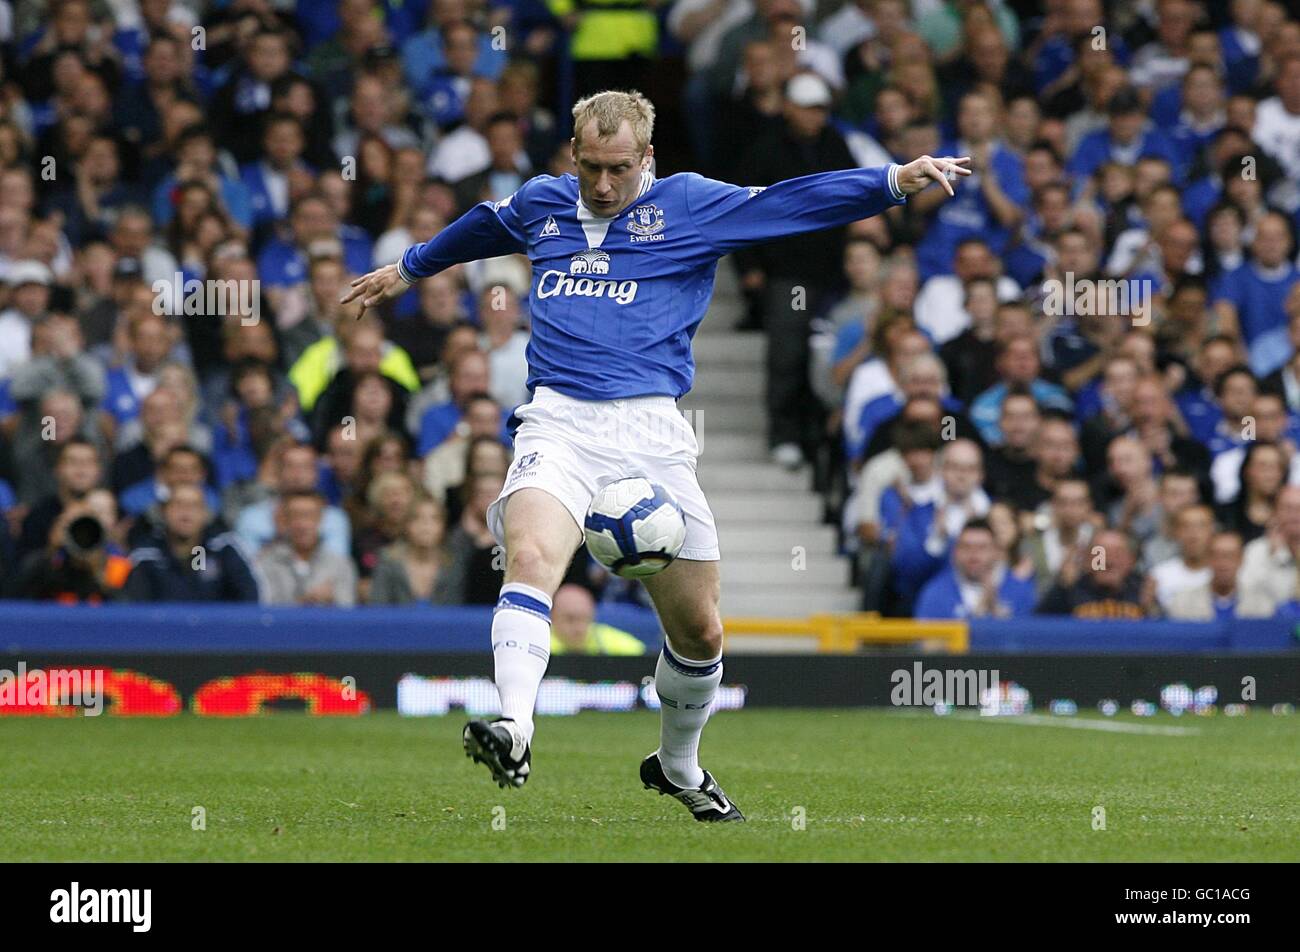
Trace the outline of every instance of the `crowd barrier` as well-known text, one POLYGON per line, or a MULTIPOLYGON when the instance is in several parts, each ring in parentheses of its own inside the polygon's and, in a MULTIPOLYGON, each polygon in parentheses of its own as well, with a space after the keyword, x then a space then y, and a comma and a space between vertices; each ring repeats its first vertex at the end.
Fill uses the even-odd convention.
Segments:
MULTIPOLYGON (((491 606, 351 609, 192 604, 69 606, 24 602, 0 602, 0 649, 7 654, 78 651, 160 654, 225 653, 364 653, 368 652, 469 653, 490 651, 491 606)), ((826 654, 915 648, 951 654, 973 653, 1080 654, 1244 653, 1300 650, 1296 621, 1254 620, 1197 623, 1150 621, 1090 621, 1035 617, 1003 621, 979 620, 968 622, 883 619, 868 613, 824 614, 802 619, 726 618, 723 625, 738 644, 768 638, 826 654)), ((601 605, 597 620, 631 632, 654 653, 662 643, 662 631, 653 611, 630 605, 601 605)))

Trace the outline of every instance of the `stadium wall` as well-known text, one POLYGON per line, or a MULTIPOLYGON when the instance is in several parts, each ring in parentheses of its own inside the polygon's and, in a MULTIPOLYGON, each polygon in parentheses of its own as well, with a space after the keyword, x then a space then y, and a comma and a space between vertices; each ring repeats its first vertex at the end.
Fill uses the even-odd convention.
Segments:
MULTIPOLYGON (((937 672, 941 679, 960 673, 992 680, 1008 703, 1023 711, 1048 710, 1053 701, 1069 701, 1084 711, 1109 700, 1124 710, 1139 702, 1156 705, 1169 685, 1214 689, 1217 705, 1269 706, 1300 703, 1300 653, 1239 655, 802 655, 798 656, 742 655, 727 659, 723 684, 729 691, 726 707, 933 707, 933 701, 919 693, 922 673, 937 672)), ((109 679, 127 680, 131 698, 141 698, 139 709, 123 710, 113 683, 108 690, 108 712, 167 715, 179 713, 242 715, 285 709, 304 709, 316 714, 363 714, 370 710, 399 708, 409 714, 447 713, 456 710, 491 713, 491 660, 483 653, 171 653, 43 652, 23 655, 0 654, 0 669, 12 671, 103 670, 109 679)), ((653 658, 553 657, 539 708, 545 713, 654 708, 657 703, 644 684, 653 673, 653 658)), ((964 698, 947 698, 958 706, 978 706, 980 698, 972 692, 964 698)), ((50 713, 55 711, 15 710, 0 702, 0 715, 50 713)))
MULTIPOLYGON (((425 714, 461 709, 485 710, 493 701, 488 643, 491 607, 408 610, 266 609, 261 607, 188 605, 81 607, 9 603, 0 608, 0 671, 101 670, 109 679, 109 709, 125 714, 134 703, 145 713, 246 714, 299 706, 318 714, 357 714, 384 707, 425 714)), ((916 654, 910 649, 851 654, 729 655, 726 668, 727 706, 933 706, 917 691, 900 695, 900 678, 919 685, 924 675, 972 673, 995 684, 1010 703, 1044 710, 1057 700, 1088 709, 1109 700, 1126 709, 1135 702, 1157 703, 1168 686, 1213 687, 1219 702, 1270 705, 1300 703, 1300 656, 1292 624, 1276 622, 1206 624, 1094 622, 1036 618, 1028 622, 973 622, 970 654, 916 654)), ((554 713, 655 707, 652 688, 646 686, 661 633, 653 612, 619 606, 601 609, 601 620, 624 627, 648 643, 643 657, 555 656, 548 671, 547 705, 554 713)), ((51 698, 44 713, 67 713, 51 698)), ((16 712, 5 701, 0 695, 0 714, 16 712)))

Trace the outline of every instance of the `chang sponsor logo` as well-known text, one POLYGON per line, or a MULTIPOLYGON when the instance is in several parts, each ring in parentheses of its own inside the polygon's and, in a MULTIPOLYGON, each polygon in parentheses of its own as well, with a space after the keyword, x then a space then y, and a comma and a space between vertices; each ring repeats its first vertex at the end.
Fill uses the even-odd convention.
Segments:
POLYGON ((583 276, 575 278, 560 271, 548 270, 543 273, 537 282, 536 297, 543 299, 560 296, 608 298, 621 305, 633 304, 639 284, 634 280, 595 279, 583 276))

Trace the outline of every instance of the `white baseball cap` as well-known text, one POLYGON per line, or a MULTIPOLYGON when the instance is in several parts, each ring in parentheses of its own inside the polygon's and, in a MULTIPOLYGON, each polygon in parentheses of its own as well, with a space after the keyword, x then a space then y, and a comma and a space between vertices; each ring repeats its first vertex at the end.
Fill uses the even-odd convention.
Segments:
POLYGON ((48 286, 52 284, 53 277, 49 268, 41 262, 34 260, 22 260, 13 263, 4 274, 4 281, 12 287, 33 283, 48 286))
POLYGON ((803 107, 829 107, 832 100, 830 88, 819 75, 809 72, 804 72, 796 75, 789 80, 786 87, 786 95, 789 101, 795 105, 803 107))

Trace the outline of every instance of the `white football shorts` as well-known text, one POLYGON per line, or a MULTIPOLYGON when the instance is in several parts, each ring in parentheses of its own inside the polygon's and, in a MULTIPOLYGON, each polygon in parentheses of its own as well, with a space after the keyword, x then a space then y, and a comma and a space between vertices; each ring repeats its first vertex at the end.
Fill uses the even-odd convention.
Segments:
POLYGON ((600 487, 616 479, 640 475, 666 488, 676 498, 684 513, 687 532, 680 558, 702 561, 719 560, 719 544, 713 516, 697 480, 696 463, 700 450, 694 431, 671 396, 647 396, 607 401, 580 400, 546 387, 537 387, 531 402, 514 411, 521 422, 515 435, 514 457, 500 494, 487 510, 487 523, 498 543, 505 545, 503 518, 506 500, 513 492, 526 487, 540 488, 563 502, 581 531, 592 499, 600 487))

